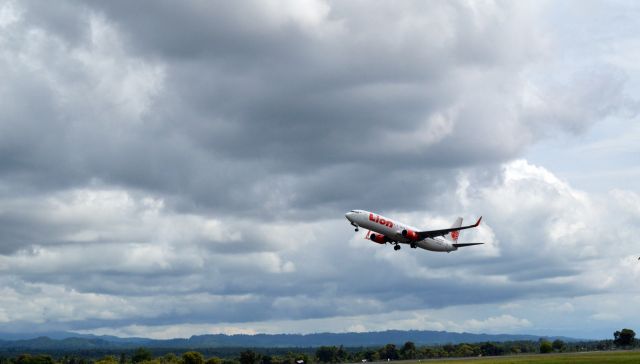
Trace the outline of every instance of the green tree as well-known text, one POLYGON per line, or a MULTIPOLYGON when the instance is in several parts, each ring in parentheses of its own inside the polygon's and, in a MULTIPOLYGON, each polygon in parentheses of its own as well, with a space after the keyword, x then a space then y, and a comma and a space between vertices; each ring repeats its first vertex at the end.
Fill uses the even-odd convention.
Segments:
POLYGON ((455 352, 455 356, 464 357, 472 356, 477 355, 477 351, 479 354, 479 350, 480 349, 476 350, 477 348, 468 344, 461 344, 456 348, 455 352))
POLYGON ((152 354, 148 349, 141 347, 137 349, 136 350, 132 357, 132 362, 135 363, 139 363, 145 361, 151 360, 153 357, 152 358, 152 354))
MULTIPOLYGON (((337 349, 336 354, 337 362, 347 362, 348 360, 349 355, 347 351, 345 350, 344 349, 342 345, 339 345, 341 346, 337 349)), ((306 363, 307 363, 306 359, 305 362, 306 363)))
POLYGON ((279 357, 279 364, 295 364, 295 354, 291 352, 289 352, 279 357))
POLYGON ((449 353, 444 347, 441 346, 434 349, 433 354, 435 358, 445 358, 450 356, 449 353))
POLYGON ((480 353, 484 356, 495 356, 502 355, 504 351, 505 350, 501 347, 495 344, 490 342, 487 342, 480 345, 480 353))
POLYGON ((366 350, 363 354, 364 359, 365 359, 370 362, 377 361, 381 360, 380 359, 380 356, 378 352, 379 351, 370 350, 366 350))
POLYGON ((182 356, 182 360, 184 364, 204 364, 204 359, 203 355, 199 352, 193 351, 188 351, 190 352, 185 352, 182 356))
POLYGON ((540 343, 540 353, 551 353, 553 350, 552 343, 546 340, 542 340, 540 343))
POLYGON ((417 352, 416 347, 414 343, 410 341, 406 341, 400 350, 400 355, 402 359, 406 360, 415 359, 417 355, 417 352))
POLYGON ((399 357, 398 351, 395 345, 396 344, 388 344, 384 346, 386 347, 381 348, 380 353, 380 358, 383 360, 397 360, 399 357))
POLYGON ((634 343, 635 333, 633 330, 625 328, 620 331, 618 331, 614 332, 614 343, 618 346, 628 346, 633 344, 634 343))
POLYGON ((15 363, 18 364, 54 364, 54 362, 51 356, 47 355, 39 355, 33 356, 29 354, 23 354, 21 355, 15 359, 15 363))
POLYGON ((118 361, 115 356, 111 355, 108 355, 96 361, 95 364, 117 364, 118 362, 118 361))
POLYGON ((260 355, 257 353, 251 350, 247 350, 240 353, 240 359, 239 357, 240 364, 258 364, 260 360, 260 355))
POLYGON ((442 350, 446 352, 448 354, 445 356, 452 356, 452 354, 455 350, 455 349, 454 345, 450 344, 446 344, 442 346, 442 350))
MULTIPOLYGON (((296 364, 300 361, 304 362, 306 364, 312 363, 307 354, 303 353, 296 353, 294 354, 293 355, 293 363, 297 363, 296 364)), ((340 350, 339 349, 337 353, 339 353, 340 350)))
POLYGON ((319 362, 326 363, 333 363, 337 362, 337 348, 334 346, 320 346, 316 351, 316 358, 317 358, 319 362))
POLYGON ((435 351, 431 348, 427 347, 423 347, 420 351, 420 357, 423 358, 435 358, 436 356, 436 355, 435 351))
POLYGON ((177 364, 181 361, 180 360, 176 354, 172 353, 168 353, 163 356, 162 355, 161 362, 163 364, 177 364))
MULTIPOLYGON (((222 360, 219 358, 214 356, 206 360, 205 364, 222 364, 222 360)), ((264 362, 261 364, 271 364, 269 363, 264 363, 264 362)))
POLYGON ((29 354, 21 354, 15 359, 15 363, 18 364, 30 364, 32 359, 32 356, 29 354))
POLYGON ((552 344, 552 348, 557 351, 562 351, 564 350, 566 345, 565 342, 559 339, 555 339, 552 344))

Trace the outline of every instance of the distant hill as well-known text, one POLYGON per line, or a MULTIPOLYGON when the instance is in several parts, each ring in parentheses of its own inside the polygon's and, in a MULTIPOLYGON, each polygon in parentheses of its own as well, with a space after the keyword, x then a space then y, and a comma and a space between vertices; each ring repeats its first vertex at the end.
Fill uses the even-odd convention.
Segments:
MULTIPOLYGON (((336 346, 355 347, 381 346, 390 343, 400 345, 408 341, 412 341, 417 345, 427 345, 487 342, 524 341, 536 341, 541 337, 532 335, 488 334, 456 333, 443 331, 412 331, 389 330, 380 332, 346 333, 283 334, 232 335, 218 334, 193 336, 187 339, 179 339, 159 340, 140 338, 121 338, 113 336, 105 336, 85 335, 61 332, 49 333, 52 338, 46 333, 41 333, 36 335, 0 333, 0 349, 47 350, 64 350, 119 349, 135 348, 142 346, 152 348, 192 348, 253 347, 257 348, 300 347, 336 346)), ((579 339, 564 337, 547 337, 553 341, 558 338, 566 342, 579 341, 579 339)))

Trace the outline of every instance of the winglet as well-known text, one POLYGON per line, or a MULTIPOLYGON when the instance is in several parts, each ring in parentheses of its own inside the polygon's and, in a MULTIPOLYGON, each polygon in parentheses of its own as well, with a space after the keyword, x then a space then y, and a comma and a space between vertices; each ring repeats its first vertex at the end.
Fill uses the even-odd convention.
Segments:
POLYGON ((482 215, 473 226, 475 227, 479 226, 480 223, 482 219, 482 215))

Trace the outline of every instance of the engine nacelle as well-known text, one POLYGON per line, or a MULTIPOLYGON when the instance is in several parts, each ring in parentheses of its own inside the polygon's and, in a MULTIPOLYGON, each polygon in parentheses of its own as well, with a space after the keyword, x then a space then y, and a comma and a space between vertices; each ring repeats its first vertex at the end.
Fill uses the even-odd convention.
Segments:
POLYGON ((384 244, 390 240, 385 236, 381 234, 379 234, 371 233, 369 236, 369 240, 370 240, 379 244, 384 244))
POLYGON ((403 230, 402 232, 402 236, 410 240, 414 241, 418 241, 419 239, 418 234, 415 232, 411 230, 403 230))

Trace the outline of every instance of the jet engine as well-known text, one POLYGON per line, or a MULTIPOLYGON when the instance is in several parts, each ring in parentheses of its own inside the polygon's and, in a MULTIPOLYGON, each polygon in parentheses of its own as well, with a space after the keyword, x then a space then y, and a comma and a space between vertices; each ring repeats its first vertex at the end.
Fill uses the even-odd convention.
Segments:
POLYGON ((402 236, 413 241, 415 241, 419 240, 418 234, 415 232, 411 230, 403 230, 401 234, 402 234, 402 236))
POLYGON ((379 234, 371 233, 369 236, 369 240, 370 240, 379 244, 384 244, 390 240, 385 236, 381 234, 379 234))

